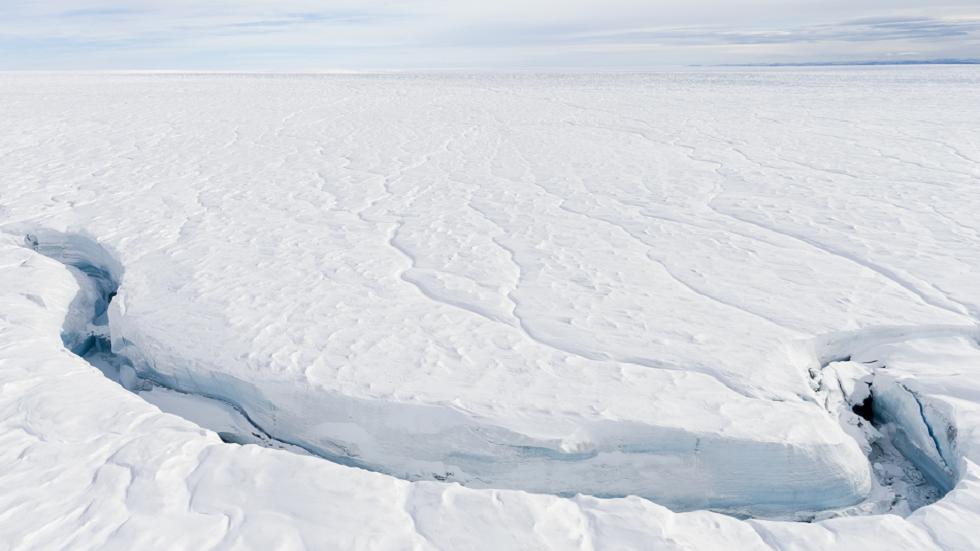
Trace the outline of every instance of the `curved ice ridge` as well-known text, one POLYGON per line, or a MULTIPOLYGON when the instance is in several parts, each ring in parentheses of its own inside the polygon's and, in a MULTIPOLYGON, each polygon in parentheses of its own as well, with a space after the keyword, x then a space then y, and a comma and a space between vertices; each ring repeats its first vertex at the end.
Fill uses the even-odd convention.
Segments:
MULTIPOLYGON (((169 402, 177 401, 177 410, 168 412, 181 415, 180 407, 188 405, 200 411, 202 403, 187 403, 188 399, 202 395, 180 391, 139 376, 129 360, 124 356, 113 353, 111 346, 111 333, 108 326, 108 307, 118 290, 124 270, 119 262, 96 241, 83 235, 62 234, 51 232, 41 232, 42 238, 34 234, 25 235, 25 245, 37 252, 78 270, 80 292, 73 302, 61 336, 63 343, 71 352, 88 360, 108 377, 136 394, 161 388, 178 396, 169 396, 169 402)), ((202 405, 205 410, 218 408, 224 417, 230 417, 237 430, 225 432, 209 423, 200 423, 207 428, 213 428, 223 441, 241 444, 253 444, 296 452, 305 451, 270 437, 249 418, 247 413, 232 403, 214 398, 208 398, 219 403, 202 405)))
MULTIPOLYGON (((112 351, 128 359, 138 379, 182 392, 211 398, 233 405, 273 439, 293 444, 331 461, 411 480, 436 479, 477 487, 512 488, 560 495, 589 494, 601 497, 639 495, 677 511, 708 509, 744 516, 775 516, 802 510, 813 511, 848 507, 864 500, 871 486, 867 462, 854 461, 854 442, 799 444, 777 441, 750 441, 647 424, 610 421, 589 424, 564 440, 541 440, 486 423, 461 410, 448 407, 379 402, 281 384, 255 385, 163 352, 167 348, 142 340, 139 333, 121 324, 120 300, 108 307, 112 351)), ((123 266, 92 238, 51 234, 28 237, 27 243, 41 253, 83 270, 103 290, 105 304, 122 281, 123 266)))
POLYGON ((69 319, 61 336, 66 348, 83 357, 90 349, 108 344, 108 305, 117 292, 123 273, 122 265, 99 244, 91 238, 81 235, 63 234, 52 232, 41 232, 41 238, 34 234, 25 235, 24 245, 36 252, 79 270, 95 287, 90 287, 79 281, 83 290, 71 305, 73 311, 83 310, 69 319), (95 310, 90 320, 85 319, 85 312, 95 310))

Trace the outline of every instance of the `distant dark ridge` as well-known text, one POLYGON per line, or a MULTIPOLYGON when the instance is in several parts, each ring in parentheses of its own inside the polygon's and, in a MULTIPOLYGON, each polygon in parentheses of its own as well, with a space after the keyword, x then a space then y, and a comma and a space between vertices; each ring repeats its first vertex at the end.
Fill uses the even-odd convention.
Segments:
POLYGON ((887 65, 976 65, 980 64, 980 59, 936 59, 932 60, 921 60, 857 61, 823 62, 779 63, 727 64, 719 66, 754 67, 810 66, 864 66, 887 65))

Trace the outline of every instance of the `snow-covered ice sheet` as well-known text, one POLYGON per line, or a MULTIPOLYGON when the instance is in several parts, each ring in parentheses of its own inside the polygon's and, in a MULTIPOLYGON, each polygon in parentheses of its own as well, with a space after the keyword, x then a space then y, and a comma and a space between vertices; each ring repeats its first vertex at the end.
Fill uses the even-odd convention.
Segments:
MULTIPOLYGON (((817 546, 824 536, 867 548, 860 538, 879 531, 882 545, 957 548, 979 507, 972 433, 949 409, 934 410, 958 423, 949 495, 909 515, 831 519, 811 525, 733 519, 704 512, 677 515, 643 500, 569 499, 477 488, 508 488, 554 495, 643 496, 678 511, 711 508, 758 516, 847 508, 867 500, 878 484, 860 444, 834 416, 818 383, 820 366, 883 340, 873 328, 944 326, 942 338, 968 339, 980 313, 976 127, 978 70, 918 68, 885 70, 680 72, 652 75, 439 76, 411 75, 4 75, 2 108, 0 229, 12 235, 3 265, 42 263, 53 275, 3 286, 20 308, 55 308, 43 324, 28 316, 7 326, 33 336, 4 341, 5 406, 35 419, 57 419, 73 386, 86 445, 60 449, 54 424, 20 434, 16 414, 3 427, 18 455, 4 455, 15 483, 0 505, 0 518, 46 521, 54 547, 89 529, 76 510, 108 523, 135 518, 141 506, 176 519, 190 510, 168 497, 155 478, 115 502, 103 487, 63 487, 65 510, 43 504, 36 480, 59 476, 57 457, 91 454, 68 477, 101 469, 123 444, 132 450, 130 489, 157 460, 198 499, 237 506, 214 537, 228 547, 254 518, 280 518, 309 548, 320 537, 297 508, 336 507, 369 513, 372 500, 390 500, 375 526, 342 526, 382 547, 460 548, 459 538, 512 518, 505 533, 521 546, 540 517, 579 547, 639 547, 660 537, 694 548, 817 546), (223 445, 217 436, 164 415, 65 353, 60 335, 92 335, 91 321, 70 314, 70 302, 98 302, 83 276, 22 246, 27 235, 53 258, 73 253, 121 285, 107 312, 113 351, 128 358, 139 377, 236 405, 268 435, 344 463, 407 479, 456 481, 475 489, 394 478, 271 450, 223 445), (60 368, 86 382, 43 384, 30 354, 58 356, 60 368), (260 484, 281 488, 281 500, 265 499, 260 484), (845 330, 854 344, 821 337, 845 330), (115 395, 110 415, 93 412, 115 395), (32 405, 43 396, 58 406, 32 405)), ((108 528, 105 541, 130 541, 108 528)), ((29 548, 29 528, 13 532, 29 548)))

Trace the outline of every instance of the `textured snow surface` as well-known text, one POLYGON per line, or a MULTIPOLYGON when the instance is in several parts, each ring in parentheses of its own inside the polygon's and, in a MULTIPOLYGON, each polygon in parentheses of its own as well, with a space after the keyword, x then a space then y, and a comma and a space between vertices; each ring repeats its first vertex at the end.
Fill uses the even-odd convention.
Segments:
POLYGON ((0 79, 0 282, 0 545, 9 548, 251 548, 966 549, 980 546, 972 533, 980 515, 980 355, 979 218, 980 71, 969 67, 863 70, 680 72, 649 75, 3 75, 0 79), (247 432, 250 422, 270 437, 333 460, 223 442, 216 432, 247 432), (65 349, 96 357, 103 337, 128 365, 106 357, 93 362, 144 400, 65 349), (219 399, 176 408, 205 428, 166 413, 181 396, 173 391, 219 399), (948 495, 909 514, 919 498, 917 480, 948 495), (872 394, 877 429, 848 411, 872 394), (737 519, 701 509, 760 517, 820 519, 812 524, 737 519))

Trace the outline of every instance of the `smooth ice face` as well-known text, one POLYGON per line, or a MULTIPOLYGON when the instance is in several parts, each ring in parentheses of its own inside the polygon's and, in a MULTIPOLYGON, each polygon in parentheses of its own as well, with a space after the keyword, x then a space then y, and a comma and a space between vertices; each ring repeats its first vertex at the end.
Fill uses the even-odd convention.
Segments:
POLYGON ((924 337, 886 344, 863 351, 858 358, 874 365, 876 370, 873 388, 876 406, 876 415, 880 415, 882 422, 894 424, 897 438, 892 438, 901 451, 914 462, 930 482, 944 491, 950 491, 966 473, 966 458, 976 454, 978 443, 975 426, 980 417, 980 373, 980 330, 975 330, 970 334, 939 334, 928 338, 924 337))
POLYGON ((107 316, 115 350, 128 356, 140 373, 173 387, 237 403, 269 433, 341 461, 415 480, 425 478, 556 493, 641 494, 680 509, 714 507, 762 513, 837 506, 862 500, 870 478, 863 452, 823 408, 810 384, 814 353, 792 345, 826 333, 880 325, 973 324, 977 320, 975 156, 970 148, 977 73, 968 69, 944 72, 941 85, 929 71, 783 72, 549 77, 131 75, 71 77, 9 76, 4 119, 31 132, 4 138, 3 231, 19 234, 84 235, 111 251, 126 274, 107 316), (931 109, 938 88, 946 99, 942 110, 931 109))

